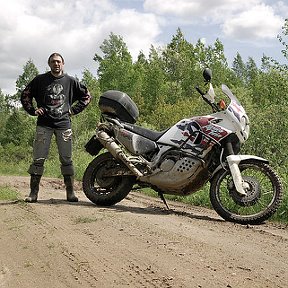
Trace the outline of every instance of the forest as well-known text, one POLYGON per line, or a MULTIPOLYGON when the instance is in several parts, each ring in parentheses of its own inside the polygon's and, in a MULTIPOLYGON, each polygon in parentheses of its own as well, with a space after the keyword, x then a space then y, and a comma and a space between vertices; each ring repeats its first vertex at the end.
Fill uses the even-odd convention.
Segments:
MULTIPOLYGON (((101 53, 92 55, 94 61, 96 74, 88 70, 83 71, 81 77, 77 76, 89 89, 93 98, 91 103, 86 110, 73 118, 73 158, 76 171, 76 178, 80 181, 88 163, 94 158, 85 152, 84 146, 93 134, 100 115, 98 107, 98 101, 100 96, 104 91, 113 89, 125 92, 133 99, 139 108, 140 114, 137 124, 152 129, 160 131, 165 129, 182 119, 197 115, 203 115, 211 113, 209 106, 204 103, 199 94, 195 89, 196 85, 203 85, 202 69, 209 67, 214 75, 212 81, 217 97, 222 98, 221 83, 226 84, 241 102, 248 114, 250 121, 250 136, 247 142, 243 145, 241 153, 257 155, 267 159, 280 176, 284 186, 284 200, 276 216, 277 220, 287 222, 288 216, 287 177, 288 163, 287 155, 288 139, 287 135, 288 127, 287 107, 288 101, 288 67, 286 63, 279 63, 272 57, 263 55, 260 67, 251 56, 245 63, 240 54, 235 55, 232 65, 228 65, 223 46, 220 40, 216 39, 213 45, 205 45, 199 39, 195 45, 187 41, 179 27, 171 40, 165 47, 155 47, 151 45, 149 55, 145 56, 140 50, 137 60, 133 60, 128 48, 122 37, 111 32, 108 38, 104 40, 100 47, 101 53)), ((15 80, 16 86, 16 95, 4 95, 0 88, 0 170, 2 175, 28 175, 27 170, 31 160, 36 117, 31 117, 24 111, 19 102, 21 91, 39 72, 32 59, 28 59, 23 65, 23 73, 15 80)), ((49 158, 46 162, 44 176, 51 177, 61 177, 57 149, 53 142, 50 152, 49 158)), ((282 45, 282 55, 288 60, 288 46, 286 42, 288 33, 288 19, 286 19, 278 39, 282 45)), ((209 206, 206 188, 197 196, 192 195, 189 200, 192 204, 209 206)))

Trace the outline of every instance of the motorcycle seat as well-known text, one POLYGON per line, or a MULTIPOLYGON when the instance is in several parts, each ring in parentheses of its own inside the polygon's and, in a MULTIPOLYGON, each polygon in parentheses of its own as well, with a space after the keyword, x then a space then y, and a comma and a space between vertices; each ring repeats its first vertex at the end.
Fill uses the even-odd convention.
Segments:
POLYGON ((131 124, 121 122, 123 123, 121 123, 124 127, 124 128, 139 135, 140 135, 153 141, 157 141, 167 130, 167 129, 163 131, 157 131, 151 130, 147 128, 143 128, 143 127, 131 124))

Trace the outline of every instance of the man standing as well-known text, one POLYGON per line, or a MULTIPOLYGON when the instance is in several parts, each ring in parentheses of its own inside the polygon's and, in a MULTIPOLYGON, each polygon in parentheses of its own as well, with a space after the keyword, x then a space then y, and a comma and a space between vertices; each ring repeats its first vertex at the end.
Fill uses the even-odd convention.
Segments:
POLYGON ((37 116, 37 123, 33 149, 33 161, 28 171, 31 176, 30 183, 30 195, 24 200, 27 202, 37 202, 40 180, 44 170, 44 163, 48 156, 52 136, 55 134, 61 166, 61 172, 63 176, 66 189, 67 200, 71 202, 77 202, 78 198, 75 196, 73 187, 74 179, 74 168, 72 160, 72 141, 71 116, 78 114, 88 105, 91 99, 90 93, 86 87, 74 78, 64 73, 64 58, 58 53, 53 53, 48 57, 49 72, 37 76, 26 86, 21 95, 21 102, 25 110, 32 116, 37 116), (37 108, 33 104, 33 98, 36 100, 37 108))

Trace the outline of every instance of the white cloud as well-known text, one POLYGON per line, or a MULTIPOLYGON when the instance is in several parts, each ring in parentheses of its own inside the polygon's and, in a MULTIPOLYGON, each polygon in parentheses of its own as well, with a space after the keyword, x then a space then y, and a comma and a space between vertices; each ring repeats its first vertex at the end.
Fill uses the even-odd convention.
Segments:
POLYGON ((264 4, 252 7, 249 11, 245 11, 237 15, 232 19, 226 20, 223 25, 223 30, 226 36, 230 36, 236 38, 240 40, 259 39, 274 39, 280 31, 284 21, 280 16, 275 15, 272 7, 266 6, 264 4))
MULTIPOLYGON (((276 38, 276 36, 284 22, 284 18, 276 14, 277 11, 288 9, 288 7, 281 1, 274 3, 275 8, 264 4, 264 0, 241 0, 221 0, 217 1, 213 0, 204 0, 200 1, 196 0, 180 0, 176 2, 173 0, 146 0, 144 6, 147 11, 163 16, 167 15, 183 25, 187 25, 191 23, 199 25, 220 25, 225 35, 239 40, 262 39, 267 39, 276 38)), ((166 25, 170 25, 168 21, 166 25)))
POLYGON ((287 1, 286 4, 282 1, 277 1, 273 6, 273 7, 275 11, 275 13, 279 14, 280 15, 284 18, 287 18, 288 12, 288 5, 287 1))
MULTIPOLYGON (((209 39, 212 34, 214 39, 218 36, 217 32, 222 29, 220 36, 228 41, 239 40, 254 41, 252 46, 260 40, 271 39, 276 37, 288 12, 286 1, 256 0, 176 0, 125 0, 42 0, 40 5, 39 0, 9 0, 1 3, 0 18, 0 87, 4 93, 15 93, 15 80, 23 73, 23 65, 31 58, 41 73, 48 68, 46 62, 49 55, 55 51, 60 52, 66 60, 65 69, 69 74, 81 77, 81 72, 87 67, 95 76, 97 67, 93 58, 95 53, 99 53, 103 40, 108 38, 111 32, 122 37, 134 59, 141 50, 147 55, 151 45, 158 46, 164 43, 159 43, 164 31, 172 30, 175 32, 178 27, 186 27, 194 31, 201 31, 201 38, 209 39), (201 30, 205 25, 205 30, 201 30)), ((234 43, 234 47, 239 46, 234 43)))
POLYGON ((251 0, 247 1, 243 0, 242 1, 236 0, 201 0, 203 1, 195 0, 178 0, 177 2, 174 0, 145 0, 144 7, 147 11, 155 13, 159 15, 166 15, 175 16, 187 22, 195 23, 196 22, 200 23, 204 20, 213 23, 221 21, 237 11, 242 11, 248 9, 252 6, 260 3, 260 0, 251 0))
POLYGON ((60 0, 42 0, 40 5, 38 0, 10 0, 1 4, 0 17, 0 43, 1 47, 0 54, 0 87, 4 93, 15 94, 15 81, 23 72, 23 67, 30 58, 42 74, 47 68, 47 59, 50 54, 55 51, 62 53, 66 61, 65 69, 69 74, 81 77, 81 72, 86 68, 96 75, 96 64, 93 60, 94 54, 100 52, 99 48, 104 39, 108 39, 110 32, 122 36, 132 56, 136 57, 140 51, 147 52, 152 44, 156 44, 156 38, 160 32, 159 24, 156 17, 152 14, 138 12, 132 9, 119 9, 109 0, 60 0))
POLYGON ((129 48, 129 50, 134 58, 138 55, 141 49, 146 55, 149 50, 152 43, 155 43, 155 40, 160 33, 159 24, 155 15, 151 14, 142 14, 133 10, 124 9, 110 15, 100 26, 102 34, 109 34, 111 30, 115 34, 121 35, 129 48), (147 45, 148 42, 151 45, 147 45))

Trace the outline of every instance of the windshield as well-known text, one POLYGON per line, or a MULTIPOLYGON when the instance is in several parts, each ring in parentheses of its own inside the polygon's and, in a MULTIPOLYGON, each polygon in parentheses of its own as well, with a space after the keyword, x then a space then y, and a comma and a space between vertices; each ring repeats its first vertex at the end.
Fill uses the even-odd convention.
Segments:
POLYGON ((241 106, 240 102, 239 101, 236 97, 237 96, 234 96, 230 89, 224 84, 222 84, 222 90, 224 94, 228 96, 231 100, 231 101, 236 102, 237 105, 241 106))
POLYGON ((244 109, 237 98, 226 85, 222 84, 222 90, 223 92, 231 101, 229 105, 226 110, 228 115, 231 117, 233 124, 234 122, 234 127, 236 127, 236 133, 241 143, 245 142, 248 138, 250 129, 249 126, 249 119, 244 109))

